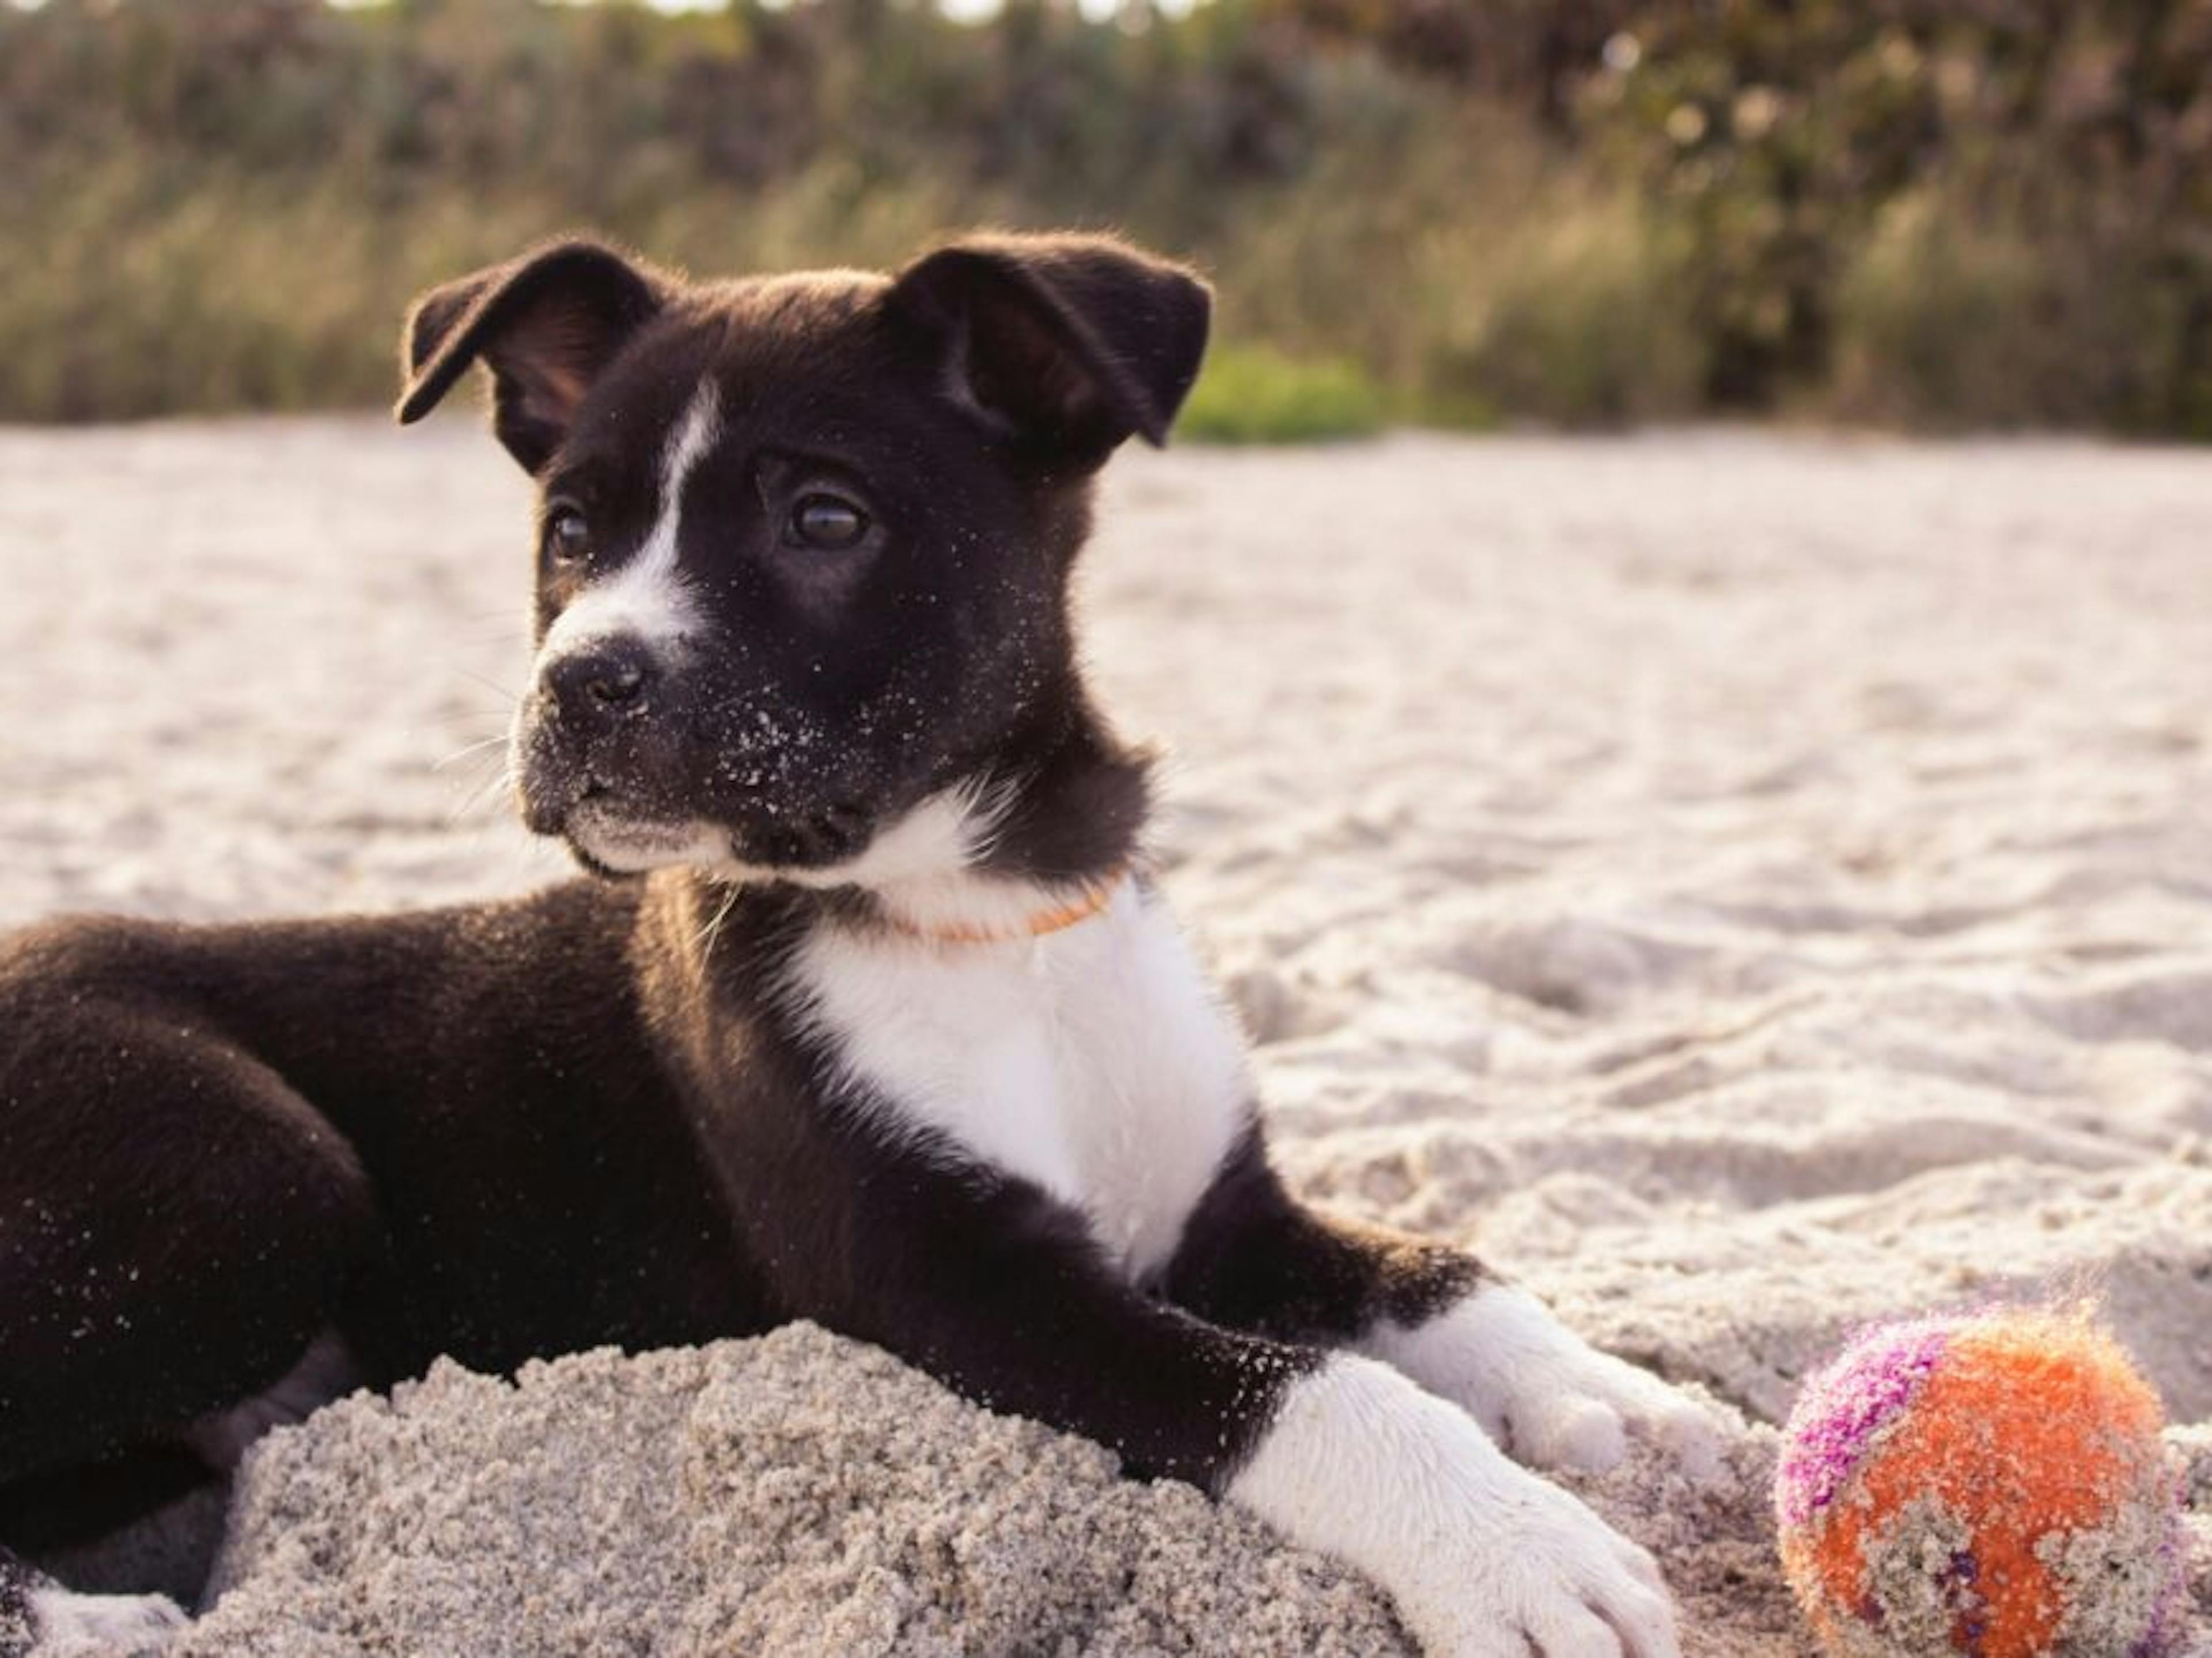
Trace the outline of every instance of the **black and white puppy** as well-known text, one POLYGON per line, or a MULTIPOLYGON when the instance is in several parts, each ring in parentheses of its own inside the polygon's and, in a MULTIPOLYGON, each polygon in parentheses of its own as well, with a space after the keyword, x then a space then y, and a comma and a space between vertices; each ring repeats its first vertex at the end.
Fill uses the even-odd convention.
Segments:
MULTIPOLYGON (((497 437, 540 486, 534 676, 512 738, 523 816, 596 875, 516 902, 409 914, 203 928, 83 918, 35 928, 0 950, 0 1481, 46 1476, 182 1437, 221 1461, 263 1426, 349 1382, 389 1384, 444 1352, 485 1370, 604 1343, 641 1348, 740 1335, 802 1316, 893 1351, 974 1400, 1091 1437, 1139 1475, 1186 1479, 1371 1575, 1432 1654, 1672 1656, 1667 1591, 1646 1555, 1521 1462, 1602 1464, 1638 1430, 1710 1457, 1705 1413, 1648 1374, 1587 1348, 1532 1299, 1454 1250, 1302 1208, 1268 1167, 1242 1042, 1144 869, 1146 772, 1085 694, 1067 596, 1099 466, 1131 434, 1161 441, 1199 367, 1210 298, 1191 273, 1103 238, 968 240, 887 276, 841 272, 688 285, 594 243, 568 240, 431 292, 409 325, 402 421, 424 416, 476 362, 489 367, 497 437)), ((0 1571, 0 1621, 160 1623, 167 1603, 73 1597, 15 1565, 0 1571)))

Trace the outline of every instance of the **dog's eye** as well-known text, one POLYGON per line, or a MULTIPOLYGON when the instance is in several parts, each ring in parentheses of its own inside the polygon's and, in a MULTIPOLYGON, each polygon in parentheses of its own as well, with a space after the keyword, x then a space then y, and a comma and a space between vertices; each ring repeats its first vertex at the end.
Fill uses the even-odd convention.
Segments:
POLYGON ((858 543, 868 531, 869 519, 860 508, 842 498, 823 493, 812 493, 800 498, 793 507, 787 531, 787 538, 793 545, 828 550, 847 550, 858 543))
POLYGON ((572 562, 580 559, 588 553, 590 544, 589 526, 581 513, 572 508, 562 508, 555 511, 548 519, 545 532, 546 548, 556 562, 572 562))

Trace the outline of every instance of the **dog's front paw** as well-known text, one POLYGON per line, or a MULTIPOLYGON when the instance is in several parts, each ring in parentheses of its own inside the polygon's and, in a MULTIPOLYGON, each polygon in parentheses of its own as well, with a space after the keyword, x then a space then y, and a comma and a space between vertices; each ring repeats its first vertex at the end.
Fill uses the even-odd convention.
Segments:
POLYGON ((1445 1582, 1398 1595, 1401 1615, 1432 1657, 1520 1658, 1673 1658, 1678 1650, 1671 1605, 1657 1567, 1649 1556, 1571 1495, 1508 1463, 1523 1489, 1500 1491, 1500 1499, 1513 1515, 1505 1538, 1472 1547, 1445 1582))
POLYGON ((1541 1467, 1603 1473, 1621 1460, 1631 1430, 1668 1448, 1693 1480, 1709 1479, 1719 1467, 1722 1428, 1711 1412, 1649 1372, 1590 1347, 1525 1291, 1493 1284, 1477 1291, 1443 1315, 1414 1327, 1384 1324, 1366 1342, 1368 1349, 1468 1411, 1496 1441, 1519 1460, 1541 1467))
POLYGON ((1514 1465, 1468 1416, 1386 1366, 1341 1355, 1293 1386, 1228 1495, 1298 1541, 1348 1560, 1390 1593, 1406 1624, 1432 1658, 1677 1658, 1679 1651, 1667 1589, 1651 1558, 1572 1497, 1514 1465))

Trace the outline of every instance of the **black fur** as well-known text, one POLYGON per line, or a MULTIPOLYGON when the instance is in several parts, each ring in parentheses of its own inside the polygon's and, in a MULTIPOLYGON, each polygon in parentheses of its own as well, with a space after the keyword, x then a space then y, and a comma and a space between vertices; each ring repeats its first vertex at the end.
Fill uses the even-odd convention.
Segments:
POLYGON ((1254 1128, 1222 1169, 1158 1283, 1133 1285, 1101 1254, 1079 1214, 1024 1180, 890 1143, 830 1085, 837 1059, 781 999, 780 966, 808 931, 867 914, 869 897, 787 878, 851 857, 883 825, 950 783, 982 781, 1010 802, 985 873, 1075 881, 1121 871, 1137 852, 1146 804, 1144 761, 1106 726, 1079 674, 1066 599, 1097 465, 1127 436, 1164 437, 1204 348, 1206 294, 1188 273, 1098 238, 999 239, 941 250, 895 277, 842 274, 687 287, 595 244, 568 242, 429 295, 409 325, 404 420, 428 412, 473 359, 490 366, 497 435, 588 532, 580 554, 541 545, 536 604, 541 634, 598 567, 631 556, 651 529, 663 444, 702 382, 717 388, 721 423, 686 490, 678 562, 702 618, 695 640, 597 714, 542 688, 524 714, 522 805, 532 827, 583 845, 592 812, 708 823, 757 878, 737 892, 685 869, 565 884, 518 902, 390 916, 203 928, 100 918, 40 926, 0 949, 0 1484, 129 1453, 270 1386, 321 1331, 338 1331, 373 1384, 408 1376, 441 1352, 488 1370, 611 1341, 635 1349, 748 1333, 800 1315, 885 1345, 976 1399, 1093 1436, 1139 1472, 1221 1488, 1267 1419, 1279 1388, 1380 1316, 1413 1321, 1473 1284, 1477 1269, 1447 1250, 1309 1216, 1284 1194, 1254 1128), (789 544, 794 501, 823 489, 866 509, 862 540, 828 555, 789 544))
POLYGON ((1411 1327, 1439 1314, 1477 1288, 1486 1276, 1479 1262, 1463 1252, 1371 1224, 1321 1214, 1295 1202, 1267 1159, 1262 1136, 1256 1121, 1239 1141, 1186 1224, 1182 1239, 1159 1284, 1162 1295, 1208 1319, 1292 1343, 1337 1345, 1356 1339, 1382 1318, 1411 1327))
POLYGON ((597 243, 574 239, 554 244, 512 263, 441 287, 418 301, 405 330, 404 357, 410 384, 396 412, 404 423, 428 414, 480 357, 493 371, 495 434, 526 470, 537 471, 565 436, 583 392, 635 331, 665 305, 671 286, 657 274, 597 243))
POLYGON ((610 1341, 636 1350, 750 1333, 802 1314, 898 1351, 985 1402, 1056 1423, 1114 1423, 1113 1443, 1135 1471, 1215 1484, 1251 1427, 1232 1408, 1252 1381, 1308 1368, 1314 1354, 1232 1333, 1129 1288, 1097 1254, 1079 1218, 1023 1180, 950 1172, 871 1134, 852 1107, 823 1104, 828 1056, 763 987, 826 900, 788 888, 750 893, 730 910, 707 952, 690 948, 722 899, 681 876, 638 884, 573 883, 515 902, 370 920, 202 928, 119 920, 71 923, 21 937, 0 962, 9 1012, 33 1031, 0 1078, 10 1122, 38 1127, 23 1085, 55 1066, 100 1085, 58 1133, 128 1123, 128 1139, 98 1149, 28 1139, 12 1165, 43 1178, 0 1181, 0 1201, 32 1205, 38 1224, 9 1228, 9 1338, 0 1394, 0 1467, 17 1472, 113 1454, 272 1383, 319 1330, 334 1324, 376 1384, 413 1375, 440 1352, 486 1370, 610 1341), (376 1009, 374 1035, 330 1016, 332 1007, 376 1009), (73 1165, 106 1178, 65 1194, 56 1175, 73 1165))

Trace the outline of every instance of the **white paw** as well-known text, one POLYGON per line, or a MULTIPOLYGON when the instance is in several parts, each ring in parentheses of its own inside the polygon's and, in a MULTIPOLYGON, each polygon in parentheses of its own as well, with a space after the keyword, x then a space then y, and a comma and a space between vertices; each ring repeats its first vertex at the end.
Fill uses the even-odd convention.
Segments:
POLYGON ((1514 1457, 1540 1467, 1602 1473, 1621 1460, 1632 1431, 1668 1449, 1693 1481, 1708 1481, 1720 1467, 1721 1426, 1711 1412, 1649 1372, 1590 1347, 1527 1292, 1510 1286, 1488 1284, 1436 1318, 1413 1328, 1385 1323, 1362 1345, 1428 1388, 1462 1406, 1514 1457))
POLYGON ((1431 1658, 1679 1658, 1671 1604, 1655 1563, 1576 1499, 1511 1463, 1467 1415, 1386 1366, 1341 1354, 1287 1389, 1271 1427, 1228 1493, 1295 1540, 1347 1560, 1386 1589, 1431 1658))
POLYGON ((182 1610, 166 1595, 81 1594, 56 1586, 33 1589, 27 1597, 38 1645, 91 1644, 131 1655, 158 1652, 189 1621, 182 1610))
POLYGON ((1525 1658, 1532 1651, 1541 1658, 1676 1658, 1679 1649, 1671 1603, 1656 1565, 1645 1552, 1616 1532, 1572 1496, 1508 1463, 1522 1488, 1500 1490, 1499 1497, 1511 1514, 1504 1539, 1466 1548, 1456 1579, 1440 1597, 1400 1596, 1401 1611, 1431 1658, 1525 1658))

